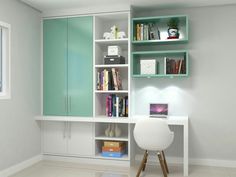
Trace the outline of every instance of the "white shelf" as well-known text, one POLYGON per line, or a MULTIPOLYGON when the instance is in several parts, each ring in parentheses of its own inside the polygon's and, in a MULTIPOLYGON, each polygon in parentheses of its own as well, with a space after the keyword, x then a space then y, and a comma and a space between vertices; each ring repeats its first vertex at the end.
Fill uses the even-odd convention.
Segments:
POLYGON ((97 39, 96 38, 95 43, 106 44, 110 45, 110 44, 114 45, 119 44, 128 44, 129 39, 127 38, 123 38, 125 39, 107 39, 109 40, 105 39, 97 39))
POLYGON ((127 64, 113 64, 111 65, 106 64, 102 65, 95 65, 95 68, 128 68, 129 65, 127 64))
POLYGON ((96 140, 105 140, 120 141, 128 141, 128 137, 127 136, 115 137, 100 136, 96 136, 95 139, 96 140))
POLYGON ((120 158, 118 157, 103 157, 101 154, 101 153, 98 154, 97 155, 96 153, 95 158, 106 159, 119 160, 129 160, 129 158, 127 154, 125 154, 121 157, 120 158))
POLYGON ((95 90, 95 93, 128 93, 128 90, 117 90, 119 91, 115 90, 110 90, 106 91, 100 90, 95 90))

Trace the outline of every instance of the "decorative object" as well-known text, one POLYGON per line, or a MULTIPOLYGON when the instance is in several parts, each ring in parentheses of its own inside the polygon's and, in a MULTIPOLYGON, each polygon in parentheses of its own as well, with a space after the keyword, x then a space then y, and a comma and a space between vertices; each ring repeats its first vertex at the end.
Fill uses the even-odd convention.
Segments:
POLYGON ((117 39, 117 34, 118 30, 117 25, 116 27, 115 25, 111 27, 111 35, 110 39, 117 39))
POLYGON ((126 35, 124 31, 121 31, 117 33, 117 38, 120 39, 126 38, 126 35))
POLYGON ((109 134, 110 137, 114 137, 115 133, 115 125, 113 124, 111 124, 111 128, 109 134))
POLYGON ((108 56, 104 56, 104 64, 125 64, 125 57, 119 55, 115 56, 110 56, 106 55, 108 56))
POLYGON ((167 24, 169 28, 168 29, 168 37, 169 35, 168 39, 178 39, 179 37, 179 29, 178 27, 179 23, 179 19, 177 18, 171 18, 168 22, 167 24))
MULTIPOLYGON (((110 28, 111 30, 111 32, 104 32, 103 34, 103 38, 106 39, 117 39, 118 37, 118 27, 115 25, 110 28)), ((123 33, 121 32, 120 32, 119 36, 121 37, 125 35, 124 31, 123 33)))
POLYGON ((108 56, 112 56, 116 55, 114 56, 121 55, 122 54, 122 50, 121 50, 120 46, 108 46, 108 56))
POLYGON ((116 137, 120 137, 122 132, 121 133, 121 129, 117 126, 119 125, 117 123, 115 126, 115 135, 116 137))
POLYGON ((105 136, 107 136, 108 137, 110 133, 111 127, 111 125, 109 123, 108 126, 105 131, 105 136))
POLYGON ((111 33, 107 32, 106 31, 103 35, 103 38, 106 39, 111 39, 111 33))
POLYGON ((156 68, 157 63, 155 59, 142 59, 144 60, 140 60, 140 74, 156 74, 157 72, 157 68, 156 70, 157 66, 156 68))

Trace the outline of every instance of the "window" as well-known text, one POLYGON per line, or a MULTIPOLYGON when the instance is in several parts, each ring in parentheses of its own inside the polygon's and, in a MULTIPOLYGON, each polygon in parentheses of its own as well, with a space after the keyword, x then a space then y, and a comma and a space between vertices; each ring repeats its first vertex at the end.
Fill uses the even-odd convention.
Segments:
POLYGON ((10 97, 10 25, 6 23, 0 21, 0 99, 9 99, 10 97))

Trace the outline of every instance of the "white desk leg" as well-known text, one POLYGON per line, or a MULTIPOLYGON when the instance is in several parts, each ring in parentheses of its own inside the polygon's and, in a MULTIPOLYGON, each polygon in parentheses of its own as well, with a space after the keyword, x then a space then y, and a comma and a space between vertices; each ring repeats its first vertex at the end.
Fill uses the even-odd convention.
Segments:
POLYGON ((189 159, 188 150, 188 123, 187 121, 184 125, 183 129, 184 139, 184 166, 183 168, 184 176, 188 176, 188 169, 189 163, 188 165, 189 161, 188 163, 189 159))

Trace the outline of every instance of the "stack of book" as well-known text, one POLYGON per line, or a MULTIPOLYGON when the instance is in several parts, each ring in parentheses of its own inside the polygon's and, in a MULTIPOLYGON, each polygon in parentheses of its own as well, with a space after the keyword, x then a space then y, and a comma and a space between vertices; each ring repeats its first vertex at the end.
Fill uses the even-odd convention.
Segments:
POLYGON ((168 74, 186 74, 186 60, 184 59, 175 59, 165 58, 166 65, 165 63, 166 68, 165 66, 166 69, 165 73, 168 74))
POLYGON ((105 157, 115 157, 119 158, 123 156, 125 151, 125 144, 124 142, 114 141, 104 141, 104 144, 102 148, 102 156, 105 157))
POLYGON ((120 97, 115 94, 111 94, 106 97, 106 116, 111 117, 128 117, 128 96, 122 97, 120 97))
POLYGON ((136 25, 136 35, 134 40, 140 41, 141 40, 160 40, 160 32, 156 24, 154 23, 149 23, 147 24, 141 23, 137 24, 136 25))
POLYGON ((120 73, 117 68, 111 68, 111 70, 105 69, 104 69, 101 71, 97 72, 97 90, 107 91, 110 90, 122 90, 122 82, 120 77, 120 73))

